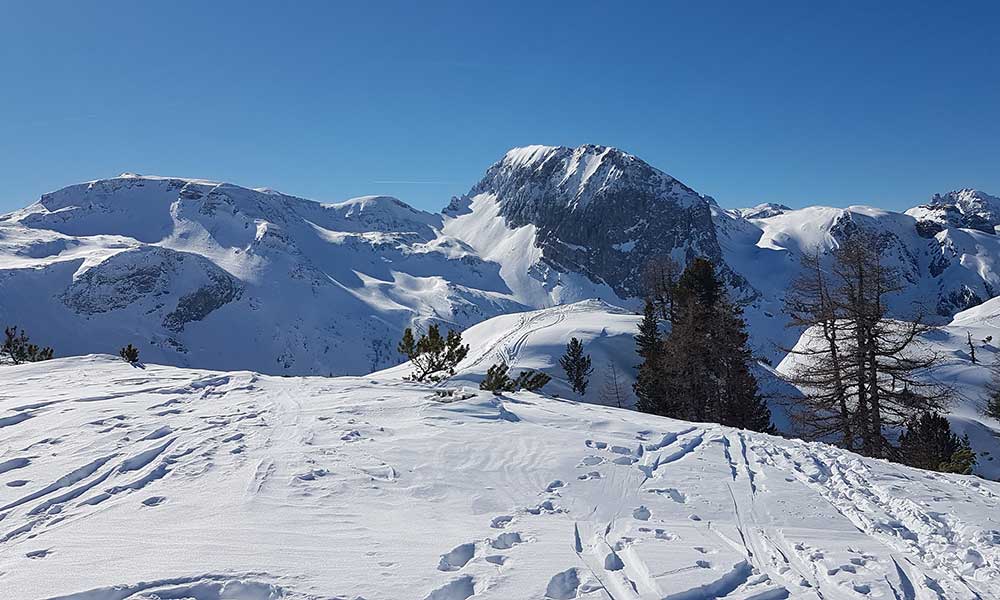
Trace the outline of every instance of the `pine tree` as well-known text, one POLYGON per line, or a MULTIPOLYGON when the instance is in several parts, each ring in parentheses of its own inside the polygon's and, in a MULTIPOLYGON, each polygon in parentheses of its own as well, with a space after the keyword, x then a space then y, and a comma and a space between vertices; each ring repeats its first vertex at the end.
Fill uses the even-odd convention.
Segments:
POLYGON ((551 377, 545 373, 540 371, 522 370, 514 381, 515 390, 522 390, 534 392, 539 390, 551 381, 551 377))
POLYGON ((6 356, 14 365, 26 362, 35 362, 53 359, 53 350, 49 347, 41 347, 30 342, 30 339, 24 330, 19 331, 16 325, 5 328, 4 342, 0 347, 0 357, 6 356))
POLYGON ((647 300, 644 307, 643 318, 640 322, 638 333, 635 337, 637 353, 643 361, 637 366, 637 375, 632 388, 637 398, 636 407, 638 411, 669 416, 674 411, 666 405, 665 389, 662 374, 663 342, 659 328, 658 310, 651 300, 647 300))
POLYGON ((133 364, 138 362, 139 354, 139 350, 130 343, 125 347, 121 348, 119 353, 121 358, 128 362, 133 364))
POLYGON ((503 392, 510 392, 514 391, 514 383, 508 375, 509 366, 504 363, 498 363, 489 367, 484 378, 479 387, 482 390, 492 391, 493 393, 498 395, 503 392))
POLYGON ((973 341, 971 337, 971 332, 967 332, 967 342, 969 349, 970 359, 973 364, 977 364, 977 359, 975 351, 975 347, 973 341))
POLYGON ((729 301, 727 293, 711 262, 704 259, 693 259, 678 280, 674 296, 674 320, 670 331, 663 343, 662 369, 656 375, 666 391, 663 401, 649 412, 695 421, 709 421, 765 432, 773 431, 769 408, 759 393, 757 381, 751 370, 753 359, 741 311, 738 306, 729 301))
POLYGON ((508 376, 509 366, 504 363, 497 363, 488 368, 485 378, 480 384, 480 389, 491 391, 498 395, 503 392, 512 392, 520 390, 533 391, 538 391, 551 380, 550 376, 540 371, 522 370, 514 380, 508 376))
POLYGON ((966 437, 960 438, 952 432, 948 420, 939 414, 925 411, 918 419, 911 421, 899 439, 898 457, 900 461, 911 466, 929 470, 969 474, 977 459, 966 437))
POLYGON ((427 333, 422 335, 417 339, 413 336, 413 332, 409 327, 405 330, 402 338, 398 345, 397 350, 408 358, 414 368, 410 378, 416 381, 439 381, 454 374, 456 365, 464 359, 468 352, 470 346, 461 344, 462 338, 459 332, 450 330, 445 338, 440 333, 438 324, 429 326, 427 333))
POLYGON ((584 348, 581 341, 573 337, 567 345, 566 352, 560 359, 560 364, 564 370, 573 390, 583 396, 589 383, 589 378, 592 373, 591 359, 589 355, 584 355, 584 348))
POLYGON ((975 465, 977 461, 977 457, 971 446, 967 434, 961 438, 960 446, 952 455, 949 460, 940 464, 938 470, 942 472, 968 475, 972 474, 975 465))

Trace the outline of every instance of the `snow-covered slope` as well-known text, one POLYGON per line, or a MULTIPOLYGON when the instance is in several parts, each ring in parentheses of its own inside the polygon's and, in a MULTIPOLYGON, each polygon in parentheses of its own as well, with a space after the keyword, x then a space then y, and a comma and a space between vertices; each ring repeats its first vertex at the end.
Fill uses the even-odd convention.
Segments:
POLYGON ((788 320, 782 310, 784 294, 800 271, 801 258, 808 252, 827 256, 855 231, 864 230, 875 235, 880 243, 882 260, 897 268, 903 280, 904 292, 891 298, 893 312, 904 317, 919 312, 938 324, 947 324, 955 313, 993 297, 1000 289, 1000 237, 973 229, 945 228, 930 237, 924 237, 916 219, 910 215, 863 206, 852 206, 847 208, 811 207, 795 210, 769 206, 766 210, 732 211, 715 209, 715 226, 725 262, 759 292, 748 304, 745 314, 756 347, 762 356, 769 356, 776 362, 784 356, 782 349, 793 346, 802 331, 784 328, 788 320))
POLYGON ((42 197, 38 203, 0 219, 0 322, 22 325, 39 342, 53 346, 59 355, 115 350, 126 343, 135 343, 147 360, 212 368, 247 368, 274 373, 363 373, 396 363, 394 341, 404 327, 439 322, 459 329, 494 315, 525 308, 513 299, 495 264, 483 261, 466 244, 439 234, 440 217, 413 209, 391 197, 364 197, 337 204, 321 204, 277 193, 203 181, 127 175, 70 187, 42 197))
MULTIPOLYGON (((467 384, 477 388, 488 368, 495 364, 507 364, 513 377, 523 369, 543 371, 553 379, 543 389, 546 394, 588 403, 633 408, 636 400, 632 387, 640 360, 636 353, 635 337, 641 316, 624 309, 595 299, 533 311, 497 316, 471 327, 463 332, 463 342, 469 345, 469 354, 458 366, 448 385, 467 384), (573 392, 558 361, 573 337, 583 342, 585 353, 591 357, 593 371, 588 387, 583 395, 573 392)), ((782 380, 772 369, 762 364, 755 364, 755 372, 762 394, 774 400, 771 404, 773 420, 780 431, 789 431, 789 424, 783 401, 799 394, 796 389, 782 380)), ((392 380, 409 376, 413 369, 408 362, 369 376, 378 380, 392 380)))
POLYGON ((418 211, 391 197, 364 197, 337 204, 322 204, 269 191, 196 180, 129 175, 66 187, 19 211, 0 218, 0 322, 20 325, 60 355, 113 351, 126 343, 136 343, 146 359, 177 365, 227 369, 248 368, 274 374, 362 374, 398 363, 394 345, 404 327, 435 323, 460 329, 501 314, 595 299, 637 310, 643 264, 652 256, 671 255, 682 263, 698 255, 715 261, 737 300, 744 304, 754 351, 777 364, 801 332, 786 328, 781 302, 805 252, 827 253, 859 228, 878 234, 886 257, 899 267, 908 287, 893 308, 903 316, 918 302, 941 323, 1000 291, 1000 240, 987 226, 1000 211, 996 198, 971 190, 949 193, 903 214, 868 207, 792 209, 773 203, 742 210, 722 210, 713 200, 632 155, 614 148, 586 144, 577 148, 533 146, 511 150, 466 194, 453 200, 441 215, 418 211))
POLYGON ((477 390, 436 388, 363 378, 277 378, 245 372, 223 373, 147 365, 138 369, 111 357, 85 356, 0 370, 0 589, 6 599, 70 598, 74 600, 344 598, 449 600, 471 598, 709 599, 990 598, 1000 595, 1000 524, 995 510, 1000 484, 969 477, 929 473, 862 458, 819 444, 808 444, 706 424, 688 423, 525 393, 498 398, 477 390))
MULTIPOLYGON (((548 394, 596 404, 606 404, 610 401, 601 394, 612 364, 616 370, 624 406, 631 407, 635 401, 632 391, 637 360, 634 337, 640 317, 627 310, 594 299, 540 310, 498 316, 473 326, 463 332, 463 342, 469 345, 469 354, 458 366, 449 384, 466 384, 476 387, 482 381, 488 368, 495 364, 509 365, 512 376, 525 369, 543 371, 553 378, 544 391, 548 394), (586 353, 591 356, 593 371, 590 385, 583 397, 573 392, 558 361, 573 336, 583 342, 586 353)), ((413 370, 409 362, 370 375, 377 380, 392 380, 407 377, 413 370)))

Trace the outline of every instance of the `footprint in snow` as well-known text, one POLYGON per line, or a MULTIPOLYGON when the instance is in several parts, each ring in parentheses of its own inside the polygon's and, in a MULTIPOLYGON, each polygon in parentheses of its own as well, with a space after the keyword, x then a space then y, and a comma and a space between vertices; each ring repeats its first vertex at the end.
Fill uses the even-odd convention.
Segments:
POLYGON ((510 532, 502 534, 490 542, 491 547, 498 550, 504 550, 512 548, 514 546, 523 542, 522 538, 518 532, 510 532))
POLYGON ((500 529, 505 527, 512 521, 513 517, 509 515, 502 515, 493 518, 491 522, 491 528, 500 529))
POLYGON ((638 520, 646 521, 650 519, 651 513, 647 507, 641 506, 633 510, 633 517, 638 520))
POLYGON ((475 553, 475 545, 472 543, 466 543, 458 546, 447 553, 442 555, 437 568, 442 571, 457 571, 466 565, 473 557, 475 553))

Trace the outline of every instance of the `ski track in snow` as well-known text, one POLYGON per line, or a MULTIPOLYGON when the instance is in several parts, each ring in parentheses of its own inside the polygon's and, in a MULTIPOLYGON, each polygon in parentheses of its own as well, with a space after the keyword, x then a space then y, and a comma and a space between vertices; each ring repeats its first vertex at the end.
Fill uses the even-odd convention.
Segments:
MULTIPOLYGON (((31 417, 6 426, 0 442, 0 588, 3 598, 97 600, 164 598, 224 599, 415 598, 430 600, 505 598, 577 598, 610 600, 985 599, 1000 597, 1000 526, 995 515, 1000 485, 970 477, 940 475, 861 458, 827 446, 525 394, 498 397, 472 389, 444 395, 431 386, 355 378, 277 378, 245 372, 222 374, 149 365, 142 371, 102 357, 86 357, 0 370, 0 385, 15 392, 0 399, 0 416, 30 411, 31 417), (11 383, 46 368, 47 375, 22 388, 11 383)), ((508 349, 547 321, 524 323, 508 349)))

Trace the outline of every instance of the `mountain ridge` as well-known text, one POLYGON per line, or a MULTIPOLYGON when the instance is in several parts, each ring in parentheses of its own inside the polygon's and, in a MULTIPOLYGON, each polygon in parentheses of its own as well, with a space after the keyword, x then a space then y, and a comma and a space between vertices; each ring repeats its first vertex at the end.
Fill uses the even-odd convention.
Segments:
POLYGON ((935 196, 926 211, 915 215, 861 206, 792 208, 767 202, 750 209, 727 209, 633 155, 613 147, 588 145, 577 147, 533 146, 511 149, 463 196, 455 197, 440 214, 419 210, 392 196, 366 196, 330 203, 209 180, 129 174, 72 185, 43 195, 37 203, 0 217, 0 319, 24 326, 65 353, 108 351, 101 344, 142 343, 160 363, 295 374, 362 373, 394 364, 393 341, 403 327, 435 323, 461 329, 500 314, 595 299, 637 310, 644 262, 653 256, 670 255, 682 263, 698 255, 715 261, 745 313, 756 353, 777 363, 799 334, 783 327, 781 299, 804 252, 828 253, 857 229, 873 230, 910 286, 896 307, 901 314, 915 300, 930 302, 928 312, 942 323, 1000 292, 1000 267, 992 264, 1000 249, 995 235, 938 214, 971 215, 979 226, 996 198, 969 189, 935 196), (214 336, 233 336, 245 347, 229 357, 214 336), (70 338, 62 330, 83 332, 86 342, 70 338))

